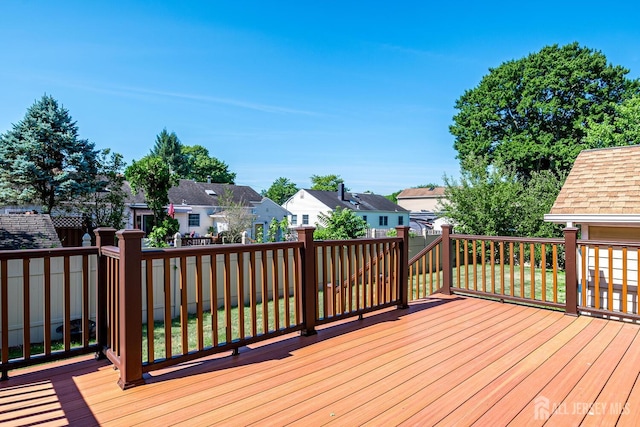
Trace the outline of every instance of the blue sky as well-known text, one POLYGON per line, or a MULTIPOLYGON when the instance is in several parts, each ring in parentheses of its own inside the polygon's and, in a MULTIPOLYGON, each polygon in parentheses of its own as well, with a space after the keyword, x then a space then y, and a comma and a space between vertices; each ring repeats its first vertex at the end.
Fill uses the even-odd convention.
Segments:
POLYGON ((154 1, 1 1, 0 9, 0 134, 22 119, 28 107, 45 93, 55 96, 78 123, 81 137, 123 154, 128 163, 147 154, 162 128, 175 132, 185 145, 202 145, 237 173, 237 183, 265 190, 278 176, 288 178, 304 189, 310 187, 310 175, 339 174, 352 191, 384 194, 430 182, 441 183, 443 175, 458 176, 458 164, 448 128, 455 113, 454 102, 467 90, 475 87, 490 68, 540 50, 544 45, 577 43, 603 52, 611 63, 629 68, 631 78, 640 78, 640 6, 618 2, 614 5, 588 1, 549 2, 309 1, 154 1))

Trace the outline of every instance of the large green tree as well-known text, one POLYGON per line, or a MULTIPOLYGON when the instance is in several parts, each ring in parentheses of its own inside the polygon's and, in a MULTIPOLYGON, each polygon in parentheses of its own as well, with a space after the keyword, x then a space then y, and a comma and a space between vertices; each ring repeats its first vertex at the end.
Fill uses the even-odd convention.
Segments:
POLYGON ((513 167, 519 178, 528 179, 535 172, 550 170, 557 172, 569 170, 580 150, 592 147, 585 137, 587 123, 601 123, 614 115, 616 106, 639 92, 639 81, 626 78, 628 70, 620 66, 611 65, 602 53, 574 43, 560 47, 556 45, 546 47, 521 59, 508 61, 493 69, 483 78, 478 86, 465 92, 454 104, 458 112, 450 129, 455 138, 454 146, 462 162, 468 155, 485 157, 491 165, 498 160, 503 164, 513 167))
POLYGON ((161 157, 155 156, 146 156, 141 159, 133 162, 125 171, 125 175, 131 186, 134 192, 143 191, 148 208, 153 211, 154 219, 153 226, 159 226, 167 216, 166 211, 166 207, 169 203, 168 193, 171 187, 178 184, 179 180, 178 176, 171 171, 169 165, 161 157))
POLYGON ((281 205, 285 202, 299 190, 295 183, 284 177, 278 177, 267 190, 263 190, 261 193, 262 196, 267 197, 272 200, 277 204, 281 205))
MULTIPOLYGON (((337 191, 339 184, 344 184, 344 180, 338 175, 332 174, 327 175, 313 175, 310 177, 312 185, 311 190, 333 191, 337 191)), ((349 189, 345 187, 345 191, 349 191, 349 189)))
POLYGON ((198 145, 192 146, 183 146, 182 151, 186 161, 186 171, 181 177, 185 179, 190 179, 199 182, 205 182, 209 181, 217 183, 223 183, 234 184, 236 173, 230 172, 229 167, 226 163, 214 157, 210 156, 209 152, 205 147, 198 145))
POLYGON ((60 203, 95 191, 97 170, 96 161, 97 152, 94 148, 94 144, 85 139, 79 139, 78 127, 67 110, 51 96, 45 95, 28 109, 23 120, 13 125, 12 129, 0 136, 0 197, 5 203, 26 202, 37 202, 41 204, 43 211, 49 213, 60 203))

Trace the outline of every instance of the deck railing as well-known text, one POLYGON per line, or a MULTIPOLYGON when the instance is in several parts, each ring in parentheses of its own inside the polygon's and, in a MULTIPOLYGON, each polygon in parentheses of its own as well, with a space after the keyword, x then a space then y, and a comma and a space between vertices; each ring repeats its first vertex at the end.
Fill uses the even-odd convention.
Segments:
POLYGON ((398 227, 398 237, 339 241, 313 241, 313 227, 297 228, 298 241, 247 245, 209 245, 143 251, 141 230, 96 229, 96 247, 0 252, 0 370, 4 379, 9 369, 96 350, 110 359, 120 371, 119 385, 124 388, 142 384, 144 373, 225 350, 235 352, 245 345, 295 331, 308 335, 314 334, 316 326, 392 306, 407 307, 408 301, 423 298, 435 292, 468 294, 561 310, 571 315, 586 314, 638 321, 638 278, 640 243, 599 242, 577 239, 577 228, 566 228, 563 239, 516 238, 454 234, 451 226, 444 226, 442 235, 408 261, 408 227, 398 227), (27 345, 40 342, 40 348, 27 345), (59 329, 61 338, 52 336, 59 329))
POLYGON ((117 233, 119 247, 105 246, 100 249, 105 259, 107 347, 105 354, 120 371, 119 385, 124 389, 143 383, 144 373, 223 351, 238 352, 239 347, 287 333, 299 331, 307 335, 314 334, 316 325, 333 321, 394 305, 406 306, 407 300, 403 284, 407 282, 406 263, 408 248, 408 230, 405 226, 398 229, 400 237, 381 239, 316 242, 313 238, 313 228, 298 228, 298 241, 249 245, 215 245, 142 251, 141 244, 142 231, 122 230, 117 233))
POLYGON ((638 275, 640 270, 638 262, 640 258, 640 242, 634 243, 628 243, 585 240, 578 240, 578 258, 579 310, 584 313, 640 321, 638 294, 638 275))
POLYGON ((46 250, 28 250, 0 251, 0 371, 3 379, 7 378, 7 370, 85 353, 97 351, 99 345, 95 338, 96 324, 96 308, 97 282, 96 278, 98 249, 94 247, 80 248, 61 248, 46 250))

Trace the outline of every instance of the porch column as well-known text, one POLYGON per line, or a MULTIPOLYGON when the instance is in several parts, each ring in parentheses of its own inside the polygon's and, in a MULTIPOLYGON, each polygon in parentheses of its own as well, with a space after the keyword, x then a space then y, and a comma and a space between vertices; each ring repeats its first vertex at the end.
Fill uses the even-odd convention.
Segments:
POLYGON ((317 276, 316 271, 316 252, 313 237, 315 227, 302 227, 296 229, 298 236, 298 241, 303 242, 303 247, 301 256, 302 278, 302 314, 303 328, 301 332, 304 336, 314 335, 317 333, 315 329, 317 307, 316 300, 317 302, 316 280, 317 276))
POLYGON ((397 236, 402 238, 402 242, 400 247, 398 264, 399 268, 398 287, 398 308, 404 309, 408 307, 409 294, 413 284, 409 282, 408 272, 409 268, 408 264, 409 258, 409 226, 396 226, 397 236))
POLYGON ((453 225, 447 224, 442 226, 442 258, 443 280, 443 285, 440 292, 446 295, 451 295, 452 279, 453 276, 452 271, 452 254, 453 246, 451 243, 450 235, 453 234, 453 225))
POLYGON ((137 230, 121 230, 116 233, 119 240, 119 287, 119 329, 118 333, 120 356, 120 378, 117 384, 124 390, 144 383, 142 368, 142 282, 141 273, 142 251, 142 240, 144 232, 137 230))

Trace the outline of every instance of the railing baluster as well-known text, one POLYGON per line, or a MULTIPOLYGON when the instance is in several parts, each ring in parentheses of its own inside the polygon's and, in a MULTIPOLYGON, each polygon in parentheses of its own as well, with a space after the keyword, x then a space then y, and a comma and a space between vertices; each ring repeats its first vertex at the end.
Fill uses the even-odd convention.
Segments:
POLYGON ((582 266, 581 270, 581 274, 582 306, 587 307, 587 273, 588 275, 587 267, 587 263, 588 249, 587 245, 582 244, 581 249, 581 253, 582 257, 581 264, 582 266))
POLYGON ((530 299, 536 299, 535 290, 535 273, 536 269, 535 254, 535 247, 533 243, 531 243, 529 248, 530 254, 530 299))
POLYGON ((258 335, 257 328, 257 300, 256 277, 256 252, 252 250, 249 254, 249 282, 250 296, 251 318, 251 335, 255 337, 258 335))
POLYGON ((273 306, 274 316, 274 330, 276 331, 280 329, 279 303, 278 264, 277 262, 278 252, 277 250, 272 250, 272 263, 271 261, 272 279, 273 306))
POLYGON ((490 254, 489 257, 490 264, 489 268, 491 269, 491 293, 494 294, 496 293, 496 266, 495 249, 495 245, 493 241, 493 239, 489 244, 489 250, 490 254))
POLYGON ((267 252, 265 248, 261 252, 261 275, 262 281, 261 285, 262 297, 263 333, 265 334, 269 332, 269 315, 268 292, 268 283, 267 260, 267 252))
POLYGON ((541 245, 541 282, 542 280, 541 287, 541 297, 542 301, 547 301, 546 292, 546 246, 543 242, 541 245))
POLYGON ((48 256, 44 258, 44 312, 44 354, 48 356, 51 354, 51 276, 50 259, 48 256))
POLYGON ((289 250, 285 248, 282 252, 283 252, 282 264, 283 264, 282 274, 283 278, 283 291, 284 305, 285 323, 284 327, 287 328, 291 325, 290 300, 290 292, 289 269, 289 250))
POLYGON ((601 309, 600 303, 599 276, 599 246, 594 246, 594 255, 595 259, 594 262, 595 266, 594 267, 594 285, 595 309, 601 309))
POLYGON ((500 241, 500 277, 501 275, 500 281, 501 295, 505 295, 505 265, 504 260, 505 248, 504 241, 500 241))
POLYGON ((245 322, 244 299, 244 253, 240 251, 236 254, 236 276, 237 284, 236 288, 237 296, 238 324, 238 338, 243 339, 245 338, 245 322))
POLYGON ((217 275, 217 256, 215 253, 210 255, 210 281, 209 285, 210 287, 211 303, 210 303, 212 335, 212 346, 217 347, 219 343, 219 335, 218 331, 219 327, 218 316, 218 303, 217 282, 218 284, 217 275))
POLYGON ((610 245, 608 248, 608 286, 607 305, 609 311, 613 311, 613 284, 614 280, 613 271, 613 249, 610 245))
POLYGON ((70 263, 69 256, 63 256, 63 275, 62 279, 63 293, 63 302, 64 318, 63 329, 64 351, 68 352, 71 347, 71 331, 70 320, 71 314, 70 312, 71 306, 70 272, 70 263))
POLYGON ((153 260, 146 259, 145 262, 145 274, 146 296, 147 318, 147 336, 145 337, 147 341, 147 361, 151 362, 155 360, 155 354, 154 343, 155 339, 154 334, 154 312, 153 279, 153 260))
POLYGON ((203 305, 203 289, 202 266, 202 255, 196 255, 195 280, 196 308, 197 330, 197 349, 201 352, 204 348, 203 305))
POLYGON ((180 319, 181 341, 181 353, 186 355, 189 351, 188 334, 188 298, 187 265, 187 256, 180 256, 180 293, 181 297, 180 306, 180 319))
MULTIPOLYGON (((2 334, 1 349, 1 361, 3 366, 7 366, 9 359, 9 348, 8 307, 9 307, 8 300, 8 273, 7 266, 8 262, 5 258, 0 261, 0 298, 2 303, 0 307, 2 328, 1 329, 2 334)), ((2 372, 2 380, 8 379, 7 370, 3 369, 2 372)))
MULTIPOLYGON (((25 257, 22 261, 23 269, 23 356, 25 360, 29 360, 31 356, 31 336, 30 331, 31 327, 30 292, 30 259, 25 257)), ((84 298, 85 299, 88 305, 88 298, 84 298)), ((88 341, 85 341, 86 345, 88 345, 88 341)), ((3 314, 6 309, 3 308, 3 314)), ((88 329, 84 330, 88 332, 88 329)), ((3 331, 3 336, 5 335, 3 331)), ((88 336, 87 332, 86 336, 88 336)))
POLYGON ((627 260, 627 248, 625 245, 622 249, 622 279, 621 302, 621 309, 622 313, 627 313, 627 293, 628 289, 627 274, 627 269, 628 265, 627 260))
POLYGON ((163 260, 164 280, 164 325, 165 347, 165 358, 172 358, 172 333, 171 328, 172 324, 171 301, 171 258, 167 258, 163 260))
MULTIPOLYGON (((228 344, 232 342, 232 315, 231 310, 232 306, 231 283, 231 275, 230 254, 225 252, 224 257, 224 301, 225 323, 225 342, 228 344)), ((268 325, 264 330, 268 332, 268 325)), ((266 297, 266 293, 263 296, 264 299, 266 297)), ((266 313, 264 318, 267 318, 266 313)))

